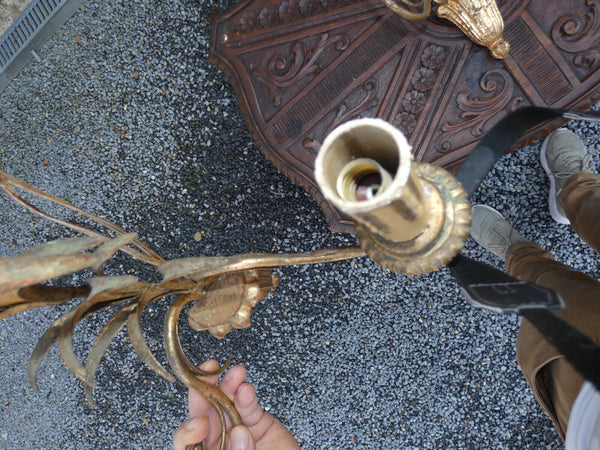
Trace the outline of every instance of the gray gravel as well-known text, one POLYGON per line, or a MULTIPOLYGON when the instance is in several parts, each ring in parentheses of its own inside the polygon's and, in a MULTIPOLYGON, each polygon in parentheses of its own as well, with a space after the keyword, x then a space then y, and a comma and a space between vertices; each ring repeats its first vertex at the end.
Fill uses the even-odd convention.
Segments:
POLYGON ((30 0, 0 0, 0 37, 5 32, 20 15, 30 2, 30 0))
MULTIPOLYGON (((233 90, 222 74, 206 63, 210 15, 231 6, 224 2, 87 1, 42 50, 43 62, 31 62, 0 96, 0 166, 8 172, 141 235, 164 258, 251 252, 296 252, 355 243, 354 236, 331 233, 315 201, 279 173, 266 160, 253 143, 239 111, 233 90)), ((246 364, 264 407, 288 426, 305 449, 342 448, 562 448, 562 443, 530 393, 516 363, 514 349, 519 320, 467 307, 447 269, 415 278, 393 274, 364 258, 352 261, 280 270, 281 286, 255 309, 252 329, 232 332, 223 342, 181 326, 183 344, 197 363, 209 357, 246 364)), ((26 379, 27 360, 37 340, 67 306, 21 313, 0 323, 0 449, 35 448, 169 448, 175 428, 186 418, 186 392, 182 384, 165 382, 142 364, 122 331, 111 346, 98 373, 95 409, 86 406, 81 384, 62 364, 55 348, 48 354, 39 374, 40 394, 33 391, 26 379)), ((552 222, 546 207, 547 181, 537 159, 539 143, 505 157, 477 193, 476 200, 500 209, 526 237, 541 243, 562 261, 597 278, 600 273, 598 258, 569 228, 552 222)), ((1 194, 0 257, 9 257, 46 240, 71 235, 61 228, 28 213, 1 194)), ((162 320, 168 301, 149 308, 143 323, 149 343, 156 354, 161 355, 162 320)), ((83 358, 107 316, 99 314, 76 327, 76 349, 83 358)), ((157 274, 121 255, 111 264, 111 273, 128 273, 133 267, 141 278, 154 279, 157 274)), ((598 169, 598 126, 578 123, 571 125, 589 146, 598 169)), ((504 264, 469 240, 465 253, 501 268, 504 264)))

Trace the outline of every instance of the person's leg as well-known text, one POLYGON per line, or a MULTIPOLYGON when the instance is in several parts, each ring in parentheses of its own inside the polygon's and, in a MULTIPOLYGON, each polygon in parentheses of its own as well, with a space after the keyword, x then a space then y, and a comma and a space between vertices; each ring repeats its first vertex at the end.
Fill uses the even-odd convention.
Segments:
MULTIPOLYGON (((600 281, 574 270, 556 261, 551 254, 543 249, 537 244, 529 242, 520 242, 511 247, 506 256, 506 272, 519 279, 532 282, 552 289, 559 293, 567 306, 555 313, 591 338, 600 341, 600 281)), ((550 345, 530 322, 523 319, 516 344, 518 362, 538 402, 553 421, 559 435, 564 439, 571 408, 583 383, 583 379, 554 347, 550 345)))
POLYGON ((569 220, 573 228, 581 238, 591 246, 594 250, 600 254, 600 177, 594 174, 587 172, 579 172, 569 177, 559 196, 559 201, 563 208, 566 216, 569 220))
MULTIPOLYGON (((556 261, 551 254, 535 243, 526 241, 494 208, 478 205, 473 207, 473 217, 471 235, 482 246, 506 261, 506 272, 519 279, 532 282, 553 289, 558 292, 566 303, 566 308, 556 313, 593 339, 600 341, 600 282, 586 275, 576 271, 556 261)), ((553 421, 560 436, 564 439, 571 408, 583 382, 582 378, 555 348, 550 345, 530 322, 523 319, 517 341, 517 359, 526 379, 539 403, 553 421)))

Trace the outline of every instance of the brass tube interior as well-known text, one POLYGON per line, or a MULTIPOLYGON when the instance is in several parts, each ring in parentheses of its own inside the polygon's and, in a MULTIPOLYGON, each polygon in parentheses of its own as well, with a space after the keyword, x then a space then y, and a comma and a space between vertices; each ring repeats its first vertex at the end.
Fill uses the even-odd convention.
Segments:
POLYGON ((337 179, 337 192, 341 198, 350 201, 363 201, 370 200, 386 190, 390 185, 392 181, 392 177, 388 171, 384 168, 375 160, 371 158, 360 158, 352 161, 344 166, 337 179))
POLYGON ((429 215, 428 200, 417 177, 411 174, 412 159, 411 148, 403 134, 399 130, 383 120, 370 118, 350 121, 338 127, 325 139, 315 162, 315 177, 326 199, 332 202, 338 209, 369 228, 373 232, 390 241, 397 242, 409 240, 420 234, 427 225, 429 215))

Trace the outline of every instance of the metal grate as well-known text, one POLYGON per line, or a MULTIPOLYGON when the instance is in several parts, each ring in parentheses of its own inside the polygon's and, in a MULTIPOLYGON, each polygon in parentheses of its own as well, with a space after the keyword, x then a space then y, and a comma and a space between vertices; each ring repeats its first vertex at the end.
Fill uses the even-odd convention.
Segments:
POLYGON ((58 28, 69 18, 82 2, 82 0, 32 0, 28 6, 6 32, 0 38, 0 92, 4 89, 30 59, 32 55, 37 55, 36 50, 40 48, 58 28))
POLYGON ((0 41, 0 72, 10 64, 45 25, 67 0, 40 0, 38 1, 32 1, 10 28, 5 33, 0 41))

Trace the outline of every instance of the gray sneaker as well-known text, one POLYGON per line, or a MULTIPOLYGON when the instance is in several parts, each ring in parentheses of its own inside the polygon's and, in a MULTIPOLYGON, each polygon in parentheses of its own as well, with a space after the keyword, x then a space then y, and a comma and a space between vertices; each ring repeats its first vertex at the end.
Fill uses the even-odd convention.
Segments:
POLYGON ((550 180, 549 201, 549 208, 552 218, 559 223, 566 224, 571 223, 565 215, 563 208, 558 199, 559 195, 570 176, 580 171, 592 172, 590 165, 591 156, 587 153, 587 149, 576 135, 568 129, 560 128, 551 134, 544 142, 541 149, 540 156, 541 163, 550 180))
POLYGON ((497 210, 485 205, 475 205, 472 209, 472 224, 470 234, 474 240, 488 251, 505 260, 506 254, 510 247, 520 242, 527 242, 503 217, 497 210))

